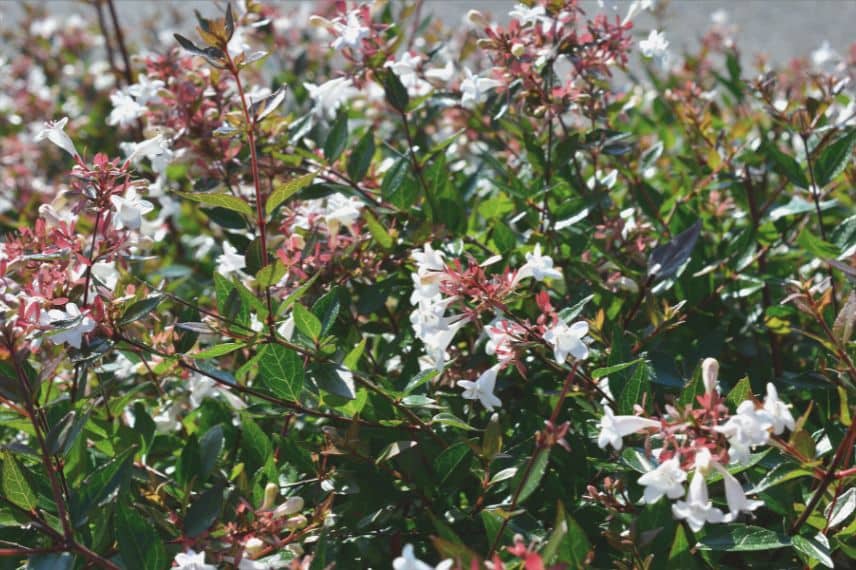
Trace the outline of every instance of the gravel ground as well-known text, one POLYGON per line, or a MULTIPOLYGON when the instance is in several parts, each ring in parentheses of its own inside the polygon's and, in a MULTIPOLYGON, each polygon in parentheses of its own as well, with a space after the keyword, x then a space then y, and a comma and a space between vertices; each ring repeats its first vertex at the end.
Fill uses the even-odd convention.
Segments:
MULTIPOLYGON (((666 21, 662 24, 673 47, 679 51, 686 46, 692 46, 709 26, 711 14, 719 10, 727 10, 731 22, 738 24, 738 40, 744 54, 767 53, 773 61, 783 62, 793 57, 808 55, 826 40, 835 51, 843 54, 856 39, 854 24, 856 20, 856 0, 671 0, 666 21)), ((133 33, 134 24, 159 13, 166 14, 172 12, 191 15, 194 8, 211 12, 214 2, 197 0, 169 1, 116 0, 120 19, 133 33)), ((474 8, 502 16, 515 4, 510 0, 426 0, 426 8, 450 23, 460 22, 468 9, 474 8)), ((59 18, 77 13, 87 18, 93 18, 93 11, 80 1, 60 0, 33 0, 26 2, 0 0, 1 26, 15 25, 23 10, 22 4, 44 4, 59 18)), ((657 26, 656 22, 647 14, 635 21, 640 33, 657 26)), ((272 0, 276 3, 298 5, 302 0, 272 0)), ((625 13, 628 1, 617 2, 619 13, 625 13)), ((589 0, 583 0, 583 6, 596 9, 596 2, 589 0)), ((606 6, 612 6, 617 3, 613 0, 606 0, 606 6)))

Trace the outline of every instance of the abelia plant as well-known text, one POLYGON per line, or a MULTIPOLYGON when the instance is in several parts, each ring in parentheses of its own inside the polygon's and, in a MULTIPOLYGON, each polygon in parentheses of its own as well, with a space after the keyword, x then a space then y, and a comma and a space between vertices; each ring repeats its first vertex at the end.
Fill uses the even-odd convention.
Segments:
POLYGON ((856 125, 856 46, 829 46, 779 67, 741 53, 734 26, 719 12, 699 45, 679 54, 666 30, 639 25, 647 11, 667 23, 668 3, 638 0, 620 9, 565 0, 525 0, 498 17, 471 10, 459 26, 431 16, 428 2, 225 3, 187 20, 151 22, 142 34, 122 28, 113 1, 93 3, 91 18, 58 19, 49 4, 28 8, 17 26, 7 29, 0 109, 0 439, 0 560, 10 568, 206 569, 223 568, 566 569, 570 568, 851 567, 856 559, 855 421, 856 223, 854 204, 856 125))

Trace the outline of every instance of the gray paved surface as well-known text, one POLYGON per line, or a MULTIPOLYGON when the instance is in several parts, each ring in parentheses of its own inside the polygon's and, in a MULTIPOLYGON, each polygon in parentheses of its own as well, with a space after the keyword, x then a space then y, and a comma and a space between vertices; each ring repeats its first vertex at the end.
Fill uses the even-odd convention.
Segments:
MULTIPOLYGON (((738 39, 746 55, 761 51, 769 54, 772 60, 781 62, 795 56, 807 55, 827 40, 837 52, 844 53, 856 38, 856 0, 671 0, 669 10, 669 16, 664 24, 668 37, 675 48, 693 44, 709 25, 711 13, 724 8, 729 14, 731 21, 739 26, 738 39)), ((214 1, 191 0, 177 1, 153 0, 116 0, 122 22, 129 27, 152 14, 175 12, 191 15, 194 7, 213 12, 214 1)), ((498 15, 506 13, 515 2, 511 0, 426 0, 426 7, 449 22, 459 22, 468 9, 475 8, 498 15)), ((67 0, 29 0, 28 4, 43 4, 60 17, 78 13, 88 18, 93 17, 92 9, 83 2, 67 0)), ((0 0, 0 10, 3 14, 2 26, 14 25, 21 13, 24 2, 0 0)), ((647 15, 638 19, 637 25, 640 30, 648 30, 657 24, 647 15)), ((625 13, 628 0, 606 0, 606 7, 618 5, 621 14, 625 13)), ((275 3, 297 5, 303 0, 274 0, 275 3)), ((597 8, 594 0, 584 0, 583 5, 589 8, 597 8)))

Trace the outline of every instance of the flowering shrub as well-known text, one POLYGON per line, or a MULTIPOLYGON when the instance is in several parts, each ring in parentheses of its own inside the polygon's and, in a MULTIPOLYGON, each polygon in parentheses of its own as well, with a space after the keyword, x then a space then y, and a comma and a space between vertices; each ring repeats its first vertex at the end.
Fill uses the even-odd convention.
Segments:
POLYGON ((158 47, 123 34, 111 1, 94 3, 98 18, 57 20, 32 8, 16 30, 8 30, 0 100, 0 225, 0 552, 5 567, 161 569, 487 568, 850 567, 856 559, 856 430, 852 402, 856 392, 856 229, 853 152, 856 141, 856 45, 843 56, 826 47, 781 69, 759 58, 750 69, 722 13, 697 47, 679 55, 663 31, 633 27, 640 11, 665 11, 652 0, 637 0, 624 12, 589 13, 575 0, 528 0, 514 7, 503 23, 477 11, 450 29, 428 15, 423 2, 320 2, 312 8, 242 2, 157 32, 158 47))

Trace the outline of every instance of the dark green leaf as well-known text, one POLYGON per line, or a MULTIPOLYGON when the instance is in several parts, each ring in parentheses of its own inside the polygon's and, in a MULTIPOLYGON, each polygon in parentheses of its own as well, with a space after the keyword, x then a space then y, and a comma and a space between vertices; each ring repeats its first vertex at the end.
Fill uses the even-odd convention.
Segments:
POLYGON ((744 523, 735 523, 733 524, 715 525, 710 527, 706 534, 698 543, 698 548, 705 550, 736 552, 753 551, 762 551, 782 548, 790 546, 791 542, 787 536, 769 529, 748 525, 744 523))
POLYGON ((294 351, 279 344, 268 344, 261 350, 259 361, 259 372, 264 384, 277 396, 293 401, 299 401, 304 386, 304 372, 303 361, 294 351))
POLYGON ((843 171, 847 164, 852 159, 854 148, 856 144, 856 130, 850 130, 849 132, 825 148, 823 150, 817 158, 815 166, 816 180, 819 189, 823 189, 836 176, 843 171))
POLYGON ((164 545, 152 524, 135 512, 128 504, 121 505, 116 511, 115 527, 117 540, 122 560, 128 570, 154 570, 167 568, 169 564, 164 545))
POLYGON ((360 139, 348 158, 347 167, 347 172, 352 181, 358 182, 362 180, 370 167, 373 156, 375 152, 375 144, 372 129, 368 129, 360 139))
POLYGON ((223 488, 220 486, 216 486, 203 493, 194 500, 188 510, 183 522, 184 534, 190 538, 200 535, 211 527, 217 519, 223 504, 223 488))
POLYGON ((163 298, 162 296, 153 296, 133 303, 127 308, 118 322, 119 325, 126 325, 136 321, 148 315, 153 312, 163 298))
POLYGON ((344 150, 347 144, 348 136, 348 119, 346 113, 340 113, 333 125, 325 141, 323 149, 326 160, 330 164, 334 163, 344 150))
POLYGON ((674 237, 669 243, 658 246, 651 252, 648 262, 648 276, 660 279, 668 278, 676 274, 689 258, 700 234, 701 226, 701 220, 694 223, 691 227, 674 237))

